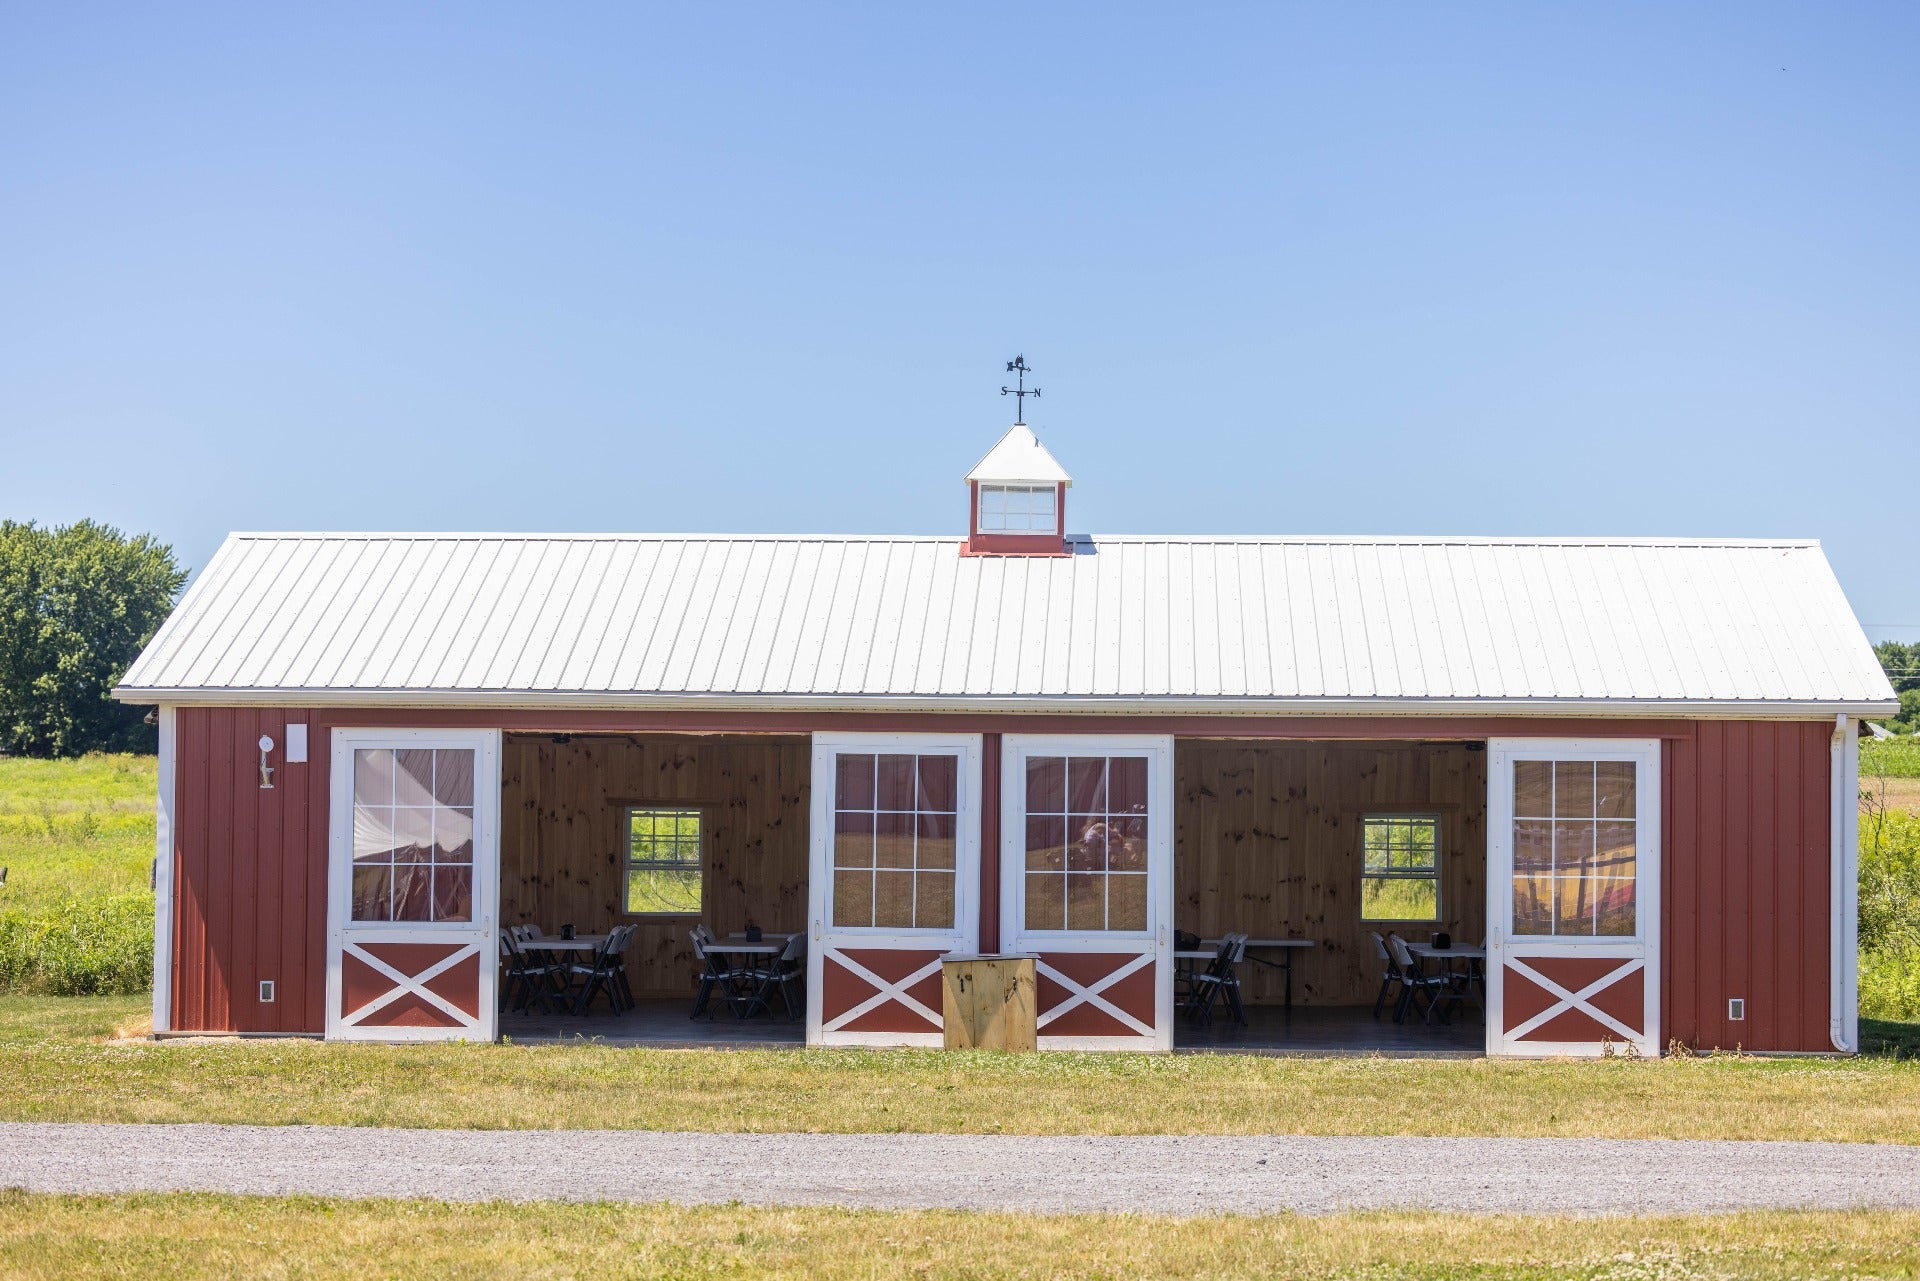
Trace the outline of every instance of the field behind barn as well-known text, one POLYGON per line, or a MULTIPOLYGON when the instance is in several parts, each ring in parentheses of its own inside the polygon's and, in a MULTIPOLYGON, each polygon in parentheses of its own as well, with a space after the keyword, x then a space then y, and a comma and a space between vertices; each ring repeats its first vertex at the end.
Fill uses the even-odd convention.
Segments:
POLYGON ((138 993, 151 988, 153 961, 151 865, 154 856, 157 765, 153 756, 93 755, 74 760, 0 759, 0 866, 8 870, 0 889, 0 992, 81 995, 138 993))
POLYGON ((1860 1009, 1863 1017, 1920 1024, 1920 740, 1908 739, 1862 743, 1860 758, 1861 787, 1859 909, 1860 937, 1860 1009))

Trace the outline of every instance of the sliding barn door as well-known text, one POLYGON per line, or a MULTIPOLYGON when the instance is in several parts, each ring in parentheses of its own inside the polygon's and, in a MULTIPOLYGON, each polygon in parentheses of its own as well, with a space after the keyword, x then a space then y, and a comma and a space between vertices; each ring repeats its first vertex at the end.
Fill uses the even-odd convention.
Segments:
POLYGON ((493 731, 333 730, 330 781, 330 855, 326 1035, 331 1039, 388 1040, 492 1040, 496 1035, 499 735, 493 731))
POLYGON ((1173 1032, 1171 956, 1172 840, 1172 739, 1153 736, 1007 736, 1003 738, 1002 809, 1002 941, 1006 951, 1037 954, 1037 1033, 1042 1049, 1172 1049, 1173 1032))
POLYGON ((853 735, 815 734, 810 832, 808 1042, 817 1045, 940 1045, 943 1040, 941 961, 946 954, 976 950, 978 937, 981 739, 973 735, 853 735))
POLYGON ((1658 740, 1494 740, 1489 745, 1488 1053, 1514 1055, 1600 1055, 1609 1048, 1659 1054, 1659 968, 1660 748, 1658 740))

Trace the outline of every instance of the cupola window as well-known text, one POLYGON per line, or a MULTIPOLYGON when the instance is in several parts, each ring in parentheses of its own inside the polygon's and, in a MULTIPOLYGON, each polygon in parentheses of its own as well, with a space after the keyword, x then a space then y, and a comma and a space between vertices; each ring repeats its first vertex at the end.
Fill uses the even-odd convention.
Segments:
POLYGON ((982 532, 1055 533, 1057 529, 1056 487, 1052 485, 983 485, 979 489, 980 505, 978 527, 982 532))

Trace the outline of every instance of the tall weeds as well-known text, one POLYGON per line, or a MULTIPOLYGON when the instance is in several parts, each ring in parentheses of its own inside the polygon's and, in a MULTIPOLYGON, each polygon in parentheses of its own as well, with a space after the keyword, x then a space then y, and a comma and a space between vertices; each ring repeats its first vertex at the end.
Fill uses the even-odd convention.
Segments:
POLYGON ((153 966, 153 897, 148 878, 154 850, 154 761, 137 756, 93 756, 74 761, 0 760, 0 866, 8 870, 0 892, 0 991, 69 995, 137 993, 151 987, 153 966))
POLYGON ((1864 1017, 1893 1020, 1920 1020, 1920 815, 1891 804, 1886 779, 1900 776, 1885 768, 1886 758, 1871 758, 1863 753, 1858 877, 1860 966, 1859 1009, 1864 1017))

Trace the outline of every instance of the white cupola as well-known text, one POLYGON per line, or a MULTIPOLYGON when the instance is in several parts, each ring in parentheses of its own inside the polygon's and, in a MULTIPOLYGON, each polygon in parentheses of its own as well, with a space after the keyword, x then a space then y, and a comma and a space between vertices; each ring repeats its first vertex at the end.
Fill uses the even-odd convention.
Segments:
POLYGON ((1073 480, 1025 423, 1016 423, 965 477, 970 501, 969 536, 961 551, 968 555, 1065 555, 1065 496, 1073 480))

